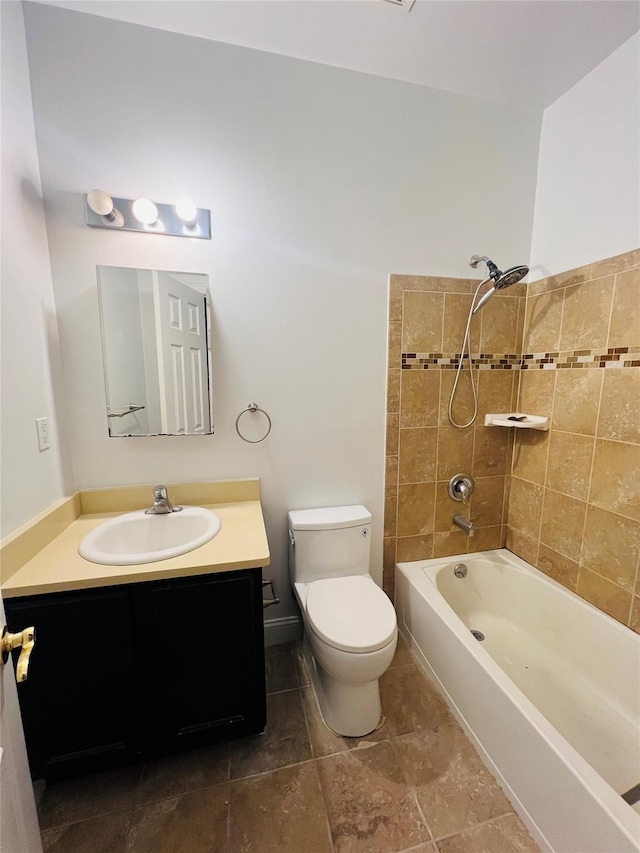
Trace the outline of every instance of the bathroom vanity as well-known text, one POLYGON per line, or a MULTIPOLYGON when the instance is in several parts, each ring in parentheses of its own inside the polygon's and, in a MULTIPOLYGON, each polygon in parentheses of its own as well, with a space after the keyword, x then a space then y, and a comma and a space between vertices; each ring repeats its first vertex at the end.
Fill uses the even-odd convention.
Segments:
MULTIPOLYGON (((30 659, 28 680, 18 687, 32 776, 51 779, 91 772, 224 739, 263 731, 265 724, 264 646, 261 566, 270 562, 257 493, 252 500, 210 504, 223 521, 221 531, 210 543, 182 556, 141 566, 105 566, 88 562, 77 555, 77 542, 87 530, 113 513, 84 513, 2 585, 9 632, 34 624, 37 642, 30 659)), ((177 500, 188 503, 176 487, 171 487, 177 500)), ((89 506, 97 493, 87 493, 84 505, 89 506)))

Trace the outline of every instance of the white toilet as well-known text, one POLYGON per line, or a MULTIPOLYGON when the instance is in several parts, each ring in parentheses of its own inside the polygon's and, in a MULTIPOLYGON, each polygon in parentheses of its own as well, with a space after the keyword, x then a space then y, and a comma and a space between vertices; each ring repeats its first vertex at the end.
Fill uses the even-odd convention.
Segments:
POLYGON ((368 734, 378 726, 381 718, 381 706, 378 680, 391 663, 397 643, 397 621, 393 605, 369 574, 371 515, 363 505, 292 511, 288 514, 290 544, 289 551, 289 567, 292 584, 303 616, 305 632, 304 645, 305 657, 325 723, 337 733, 353 737, 368 734))

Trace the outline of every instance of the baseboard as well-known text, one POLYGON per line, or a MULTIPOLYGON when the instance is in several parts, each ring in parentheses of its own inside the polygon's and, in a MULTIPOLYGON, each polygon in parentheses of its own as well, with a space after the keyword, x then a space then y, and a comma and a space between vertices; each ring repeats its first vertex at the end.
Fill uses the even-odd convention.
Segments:
POLYGON ((265 619, 264 626, 265 645, 270 646, 299 640, 302 636, 302 628, 300 620, 296 615, 288 617, 266 620, 265 619))

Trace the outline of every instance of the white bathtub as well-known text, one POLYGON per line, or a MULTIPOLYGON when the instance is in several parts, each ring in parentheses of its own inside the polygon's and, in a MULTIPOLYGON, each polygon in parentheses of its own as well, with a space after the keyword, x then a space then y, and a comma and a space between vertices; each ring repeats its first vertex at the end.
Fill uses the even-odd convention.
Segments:
POLYGON ((400 630, 433 680, 543 851, 558 853, 638 853, 640 849, 640 814, 619 796, 640 782, 640 637, 505 549, 396 565, 396 603, 400 630), (466 578, 455 577, 453 568, 462 561, 469 568, 466 578), (471 629, 483 632, 486 640, 479 642, 471 633, 471 629))

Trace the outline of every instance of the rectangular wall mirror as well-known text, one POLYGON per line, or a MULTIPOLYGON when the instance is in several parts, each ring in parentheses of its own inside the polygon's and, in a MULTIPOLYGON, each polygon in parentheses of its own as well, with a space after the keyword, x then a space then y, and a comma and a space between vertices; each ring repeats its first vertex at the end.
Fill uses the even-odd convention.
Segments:
POLYGON ((211 370, 211 307, 208 275, 98 265, 97 272, 107 409, 106 416, 110 437, 166 435, 200 435, 213 433, 211 370))

